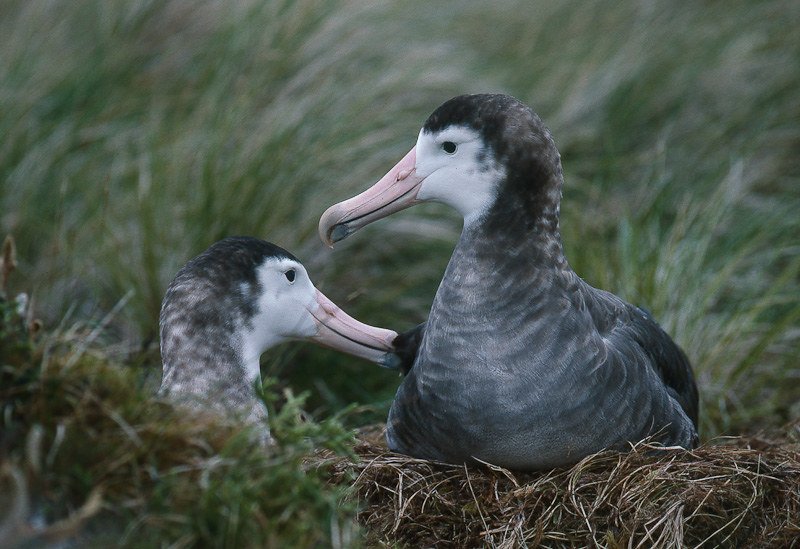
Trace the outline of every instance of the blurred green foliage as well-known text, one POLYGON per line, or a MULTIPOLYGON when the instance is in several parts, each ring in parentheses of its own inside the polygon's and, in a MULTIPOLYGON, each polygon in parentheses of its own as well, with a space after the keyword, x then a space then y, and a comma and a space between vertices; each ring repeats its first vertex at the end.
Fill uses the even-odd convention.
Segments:
MULTIPOLYGON (((319 287, 349 312, 370 323, 404 330, 423 320, 459 230, 457 216, 440 206, 421 206, 374 225, 330 251, 316 237, 317 220, 325 207, 374 183, 413 143, 422 121, 444 100, 459 93, 503 90, 531 104, 551 128, 562 154, 566 178, 561 222, 569 260, 588 281, 649 309, 679 341, 695 364, 701 388, 705 436, 800 414, 799 349, 800 123, 800 4, 791 0, 708 2, 521 1, 427 3, 350 1, 76 0, 69 2, 1 0, 0 15, 0 229, 17 237, 22 289, 31 290, 47 327, 97 323, 131 289, 134 295, 104 328, 102 338, 117 355, 147 349, 145 363, 156 369, 157 315, 164 289, 181 264, 224 235, 249 234, 272 240, 298 254, 319 287)), ((278 348, 265 356, 265 373, 278 376, 280 385, 312 390, 308 406, 325 415, 355 402, 367 405, 363 421, 383 418, 398 379, 390 373, 326 350, 296 345, 278 348)))

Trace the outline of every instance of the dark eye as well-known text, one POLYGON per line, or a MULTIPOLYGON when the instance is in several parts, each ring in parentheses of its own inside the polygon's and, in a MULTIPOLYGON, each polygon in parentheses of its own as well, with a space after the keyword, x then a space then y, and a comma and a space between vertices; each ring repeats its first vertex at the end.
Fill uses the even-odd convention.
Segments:
POLYGON ((284 275, 289 283, 293 283, 294 282, 296 277, 296 273, 295 269, 290 269, 286 271, 285 270, 284 275))
POLYGON ((444 151, 449 154, 452 154, 456 152, 457 147, 455 143, 451 141, 444 141, 441 146, 444 151))

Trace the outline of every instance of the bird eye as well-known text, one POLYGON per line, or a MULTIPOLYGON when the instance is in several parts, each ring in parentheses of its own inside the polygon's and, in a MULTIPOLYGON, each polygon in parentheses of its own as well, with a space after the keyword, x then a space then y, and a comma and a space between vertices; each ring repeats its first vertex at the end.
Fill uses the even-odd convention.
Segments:
POLYGON ((444 141, 441 146, 444 151, 448 154, 454 154, 456 151, 457 147, 455 143, 451 141, 444 141))
POLYGON ((289 283, 293 283, 294 282, 296 277, 296 273, 295 269, 290 269, 286 271, 285 270, 284 275, 289 283))

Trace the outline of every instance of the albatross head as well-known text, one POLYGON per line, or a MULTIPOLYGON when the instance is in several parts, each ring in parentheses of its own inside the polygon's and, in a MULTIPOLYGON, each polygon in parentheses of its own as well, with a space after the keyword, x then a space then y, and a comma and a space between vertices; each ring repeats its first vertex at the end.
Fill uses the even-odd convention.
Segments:
POLYGON ((465 228, 496 213, 498 223, 507 215, 547 221, 556 230, 562 178, 560 158, 549 132, 538 117, 529 107, 507 95, 480 94, 459 96, 447 101, 432 113, 420 131, 415 146, 377 183, 359 195, 328 208, 320 219, 319 230, 321 239, 331 245, 371 222, 421 202, 431 201, 448 204, 463 216, 465 228))
POLYGON ((248 385, 259 378, 259 357, 267 349, 284 341, 305 339, 389 367, 393 366, 392 341, 397 335, 394 331, 368 326, 349 316, 315 288, 302 264, 290 253, 273 244, 250 237, 231 237, 218 242, 183 267, 169 286, 162 305, 160 318, 162 359, 164 364, 162 392, 196 394, 213 383, 238 380, 239 386, 248 385))

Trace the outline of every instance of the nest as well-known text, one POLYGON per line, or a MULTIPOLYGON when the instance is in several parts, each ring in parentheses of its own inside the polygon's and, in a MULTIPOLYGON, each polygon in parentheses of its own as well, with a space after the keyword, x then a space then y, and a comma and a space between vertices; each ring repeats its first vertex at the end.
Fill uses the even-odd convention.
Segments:
POLYGON ((379 430, 361 436, 356 448, 358 459, 334 459, 334 482, 351 484, 361 506, 359 521, 366 530, 368 546, 451 547, 537 547, 588 546, 611 547, 800 547, 800 423, 789 427, 780 439, 735 437, 720 439, 694 450, 664 449, 641 443, 627 453, 603 452, 589 456, 571 467, 532 473, 517 473, 493 466, 456 466, 414 459, 388 452, 379 430))

